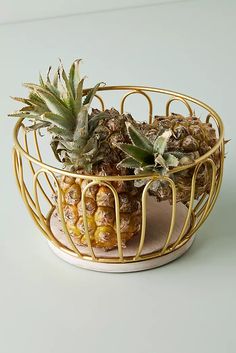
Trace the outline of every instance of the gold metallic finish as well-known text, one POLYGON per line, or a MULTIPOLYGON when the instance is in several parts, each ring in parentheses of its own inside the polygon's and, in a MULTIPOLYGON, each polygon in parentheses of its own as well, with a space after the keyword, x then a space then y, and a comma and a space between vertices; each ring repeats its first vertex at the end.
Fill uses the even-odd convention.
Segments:
POLYGON ((82 202, 83 221, 84 225, 86 238, 88 247, 90 251, 91 256, 93 260, 97 260, 96 259, 91 243, 91 241, 88 229, 88 225, 86 213, 86 206, 85 202, 86 192, 88 189, 90 187, 97 184, 97 183, 95 180, 87 185, 86 186, 82 192, 81 200, 82 202))
POLYGON ((135 257, 134 260, 136 260, 140 259, 140 257, 144 244, 146 232, 146 222, 147 204, 147 193, 150 186, 153 182, 153 181, 158 180, 161 178, 159 177, 155 177, 157 178, 153 178, 146 184, 142 193, 142 223, 140 240, 138 249, 135 257))
POLYGON ((112 192, 114 197, 115 203, 116 226, 117 241, 118 251, 119 257, 122 262, 123 258, 123 255, 122 244, 120 228, 120 212, 119 199, 118 194, 116 190, 111 184, 106 182, 93 181, 86 185, 82 192, 82 196, 81 201, 82 199, 83 220, 85 229, 86 237, 92 258, 95 259, 95 255, 91 245, 90 237, 88 231, 88 227, 86 215, 86 207, 85 200, 86 192, 91 186, 98 185, 102 185, 108 187, 112 192))
POLYGON ((206 217, 208 210, 213 198, 215 190, 215 186, 216 170, 216 166, 214 162, 210 159, 209 159, 205 162, 211 165, 212 169, 212 177, 210 190, 208 198, 204 206, 202 206, 203 213, 202 211, 201 217, 200 214, 200 213, 195 216, 199 217, 200 216, 200 218, 195 226, 194 226, 192 231, 195 232, 197 232, 196 231, 204 221, 206 218, 206 217))
POLYGON ((193 114, 193 112, 190 105, 189 104, 184 98, 178 97, 173 97, 167 101, 166 106, 166 115, 168 116, 170 115, 170 111, 169 111, 171 103, 174 101, 181 101, 187 108, 190 116, 194 115, 193 114))
MULTIPOLYGON (((38 158, 42 163, 42 159, 40 151, 37 137, 38 131, 33 131, 34 141, 37 153, 38 158)), ((45 177, 50 189, 51 189, 52 193, 55 193, 55 190, 52 185, 48 177, 47 173, 44 173, 45 177)))
POLYGON ((61 222, 62 224, 63 230, 67 238, 67 240, 71 246, 73 250, 80 259, 82 256, 80 252, 74 243, 70 234, 67 227, 65 220, 62 202, 63 201, 62 194, 59 184, 57 179, 53 173, 50 173, 53 178, 57 188, 57 204, 61 222))
POLYGON ((122 114, 124 113, 124 108, 125 100, 126 100, 128 96, 135 94, 140 94, 144 96, 147 99, 149 107, 149 118, 148 120, 150 124, 152 123, 153 107, 152 102, 150 98, 146 93, 141 90, 134 90, 136 91, 132 91, 124 95, 124 96, 121 101, 120 109, 122 114))
POLYGON ((175 92, 159 88, 132 86, 107 86, 99 88, 100 94, 96 96, 101 105, 101 109, 106 110, 102 92, 122 91, 124 94, 120 104, 121 112, 123 112, 126 100, 130 95, 137 94, 144 96, 147 100, 149 107, 147 121, 152 122, 154 106, 148 93, 154 93, 157 97, 161 94, 167 96, 166 112, 168 116, 171 103, 177 100, 182 102, 187 108, 190 115, 194 112, 190 103, 195 104, 200 111, 200 115, 206 116, 206 123, 213 119, 218 133, 218 141, 214 147, 196 160, 191 165, 174 167, 169 176, 154 175, 151 173, 143 175, 107 176, 101 176, 81 175, 54 167, 44 160, 41 146, 46 139, 39 138, 36 132, 27 132, 24 119, 19 119, 14 130, 13 166, 17 185, 27 209, 35 223, 45 237, 59 249, 74 257, 95 262, 112 263, 126 263, 147 260, 163 256, 182 247, 193 235, 207 218, 215 203, 222 183, 224 159, 224 131, 223 124, 218 114, 209 106, 194 98, 175 92), (107 257, 95 255, 88 230, 85 200, 86 191, 93 185, 104 185, 112 191, 115 201, 116 230, 117 238, 117 256, 107 257), (142 193, 142 224, 135 256, 126 256, 123 251, 120 224, 120 210, 118 194, 111 181, 139 180, 144 178, 147 182, 142 193), (172 191, 172 212, 168 231, 162 249, 143 254, 146 238, 147 202, 148 189, 155 180, 164 180, 169 183, 172 191), (82 205, 85 234, 89 250, 89 255, 84 255, 75 244, 65 221, 63 207, 63 194, 60 188, 59 179, 62 175, 89 180, 82 192, 82 205), (190 199, 186 204, 187 210, 183 225, 174 244, 170 244, 176 220, 176 186, 172 174, 194 167, 194 171, 192 177, 190 199), (197 175, 202 164, 209 168, 211 177, 209 192, 205 192, 197 201, 194 200, 197 175), (68 246, 61 243, 52 232, 50 225, 50 220, 56 208, 66 237, 68 246), (220 156, 220 162, 216 165, 211 157, 216 151, 220 156), (52 202, 52 194, 57 195, 57 205, 52 202), (29 134, 34 134, 32 140, 28 141, 29 134), (32 142, 33 140, 34 148, 31 147, 32 142), (44 189, 44 185, 49 186, 44 189))
POLYGON ((100 95, 95 94, 95 96, 99 101, 101 105, 101 110, 104 111, 105 109, 105 105, 103 100, 102 97, 98 96, 100 95))
MULTIPOLYGON (((53 205, 49 197, 48 197, 41 184, 38 179, 37 182, 45 198, 50 205, 53 206, 53 205)), ((25 128, 24 130, 24 136, 25 148, 27 152, 28 154, 29 152, 27 137, 27 133, 25 128)), ((35 171, 33 165, 31 161, 29 161, 30 168, 34 177, 35 174, 35 171)), ((37 146, 36 142, 35 145, 36 146, 37 146)), ((40 161, 41 162, 42 162, 41 158, 40 161)), ((37 150, 37 147, 36 148, 37 150)))
POLYGON ((164 177, 161 179, 166 181, 170 184, 172 191, 172 213, 170 226, 168 235, 167 236, 165 244, 162 250, 161 251, 161 255, 165 254, 165 252, 168 247, 173 231, 175 223, 176 217, 176 189, 175 184, 172 179, 165 177, 164 177))

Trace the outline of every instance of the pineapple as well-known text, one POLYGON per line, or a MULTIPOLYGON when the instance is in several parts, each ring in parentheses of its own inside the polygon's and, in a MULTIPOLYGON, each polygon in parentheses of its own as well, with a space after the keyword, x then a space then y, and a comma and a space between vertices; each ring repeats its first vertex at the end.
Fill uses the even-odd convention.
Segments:
MULTIPOLYGON (((123 175, 127 173, 127 168, 117 169, 116 165, 124 158, 124 153, 117 147, 117 143, 125 143, 130 142, 125 123, 135 123, 130 115, 120 114, 114 108, 103 112, 96 109, 89 110, 92 100, 101 84, 101 82, 88 92, 85 98, 83 98, 83 88, 84 78, 80 78, 79 67, 80 60, 76 60, 72 65, 68 76, 61 63, 52 81, 50 77, 50 67, 45 81, 40 75, 39 85, 28 83, 24 85, 31 91, 27 99, 14 97, 15 100, 25 103, 23 109, 9 116, 27 118, 34 122, 27 130, 46 128, 51 136, 51 147, 57 160, 63 163, 65 169, 79 174, 92 176, 123 175)), ((100 184, 88 188, 85 195, 85 205, 88 230, 92 246, 108 250, 117 246, 115 207, 115 201, 111 190, 105 185, 100 184)), ((87 246, 83 217, 81 195, 89 181, 80 177, 76 178, 61 176, 58 180, 63 197, 63 211, 68 230, 76 244, 87 246)), ((141 211, 140 202, 141 196, 140 189, 134 186, 133 181, 119 182, 111 182, 118 194, 120 205, 120 221, 121 237, 123 246, 140 230, 141 218, 141 211)))
MULTIPOLYGON (((198 158, 210 150, 217 142, 216 132, 210 123, 205 123, 195 116, 191 116, 185 117, 179 114, 172 113, 171 115, 166 117, 156 116, 153 121, 152 126, 159 131, 168 127, 173 133, 168 143, 168 151, 178 151, 187 154, 191 154, 193 160, 198 158)), ((177 201, 181 201, 185 203, 189 201, 191 192, 191 182, 194 169, 190 168, 172 175, 177 187, 177 201)), ((199 170, 196 181, 195 198, 196 200, 205 192, 209 192, 211 180, 211 167, 208 165, 203 165, 199 170)), ((166 184, 164 187, 159 189, 159 191, 156 195, 158 200, 160 200, 171 197, 171 190, 166 184)), ((219 165, 219 151, 216 151, 211 157, 218 168, 219 165)), ((188 164, 189 162, 188 158, 185 158, 185 162, 183 159, 181 164, 188 164)))
MULTIPOLYGON (((185 203, 189 201, 191 190, 191 183, 193 172, 193 168, 187 169, 171 175, 171 168, 181 165, 187 165, 192 163, 203 154, 207 152, 217 141, 215 131, 209 123, 202 123, 198 117, 191 117, 185 118, 180 115, 173 114, 168 117, 155 117, 152 124, 141 123, 138 129, 127 122, 127 128, 132 144, 120 144, 119 147, 128 156, 118 164, 119 167, 133 168, 136 175, 147 172, 152 172, 164 175, 169 175, 175 182, 177 194, 177 200, 185 203)), ((203 165, 199 170, 196 181, 195 199, 196 199, 209 189, 211 178, 211 169, 203 165)), ((162 181, 157 181, 152 183, 148 193, 155 196, 158 201, 168 200, 172 201, 172 193, 169 183, 162 181)), ((212 157, 216 164, 220 161, 217 152, 212 157)), ((136 182, 136 186, 143 186, 146 182, 144 179, 136 182)))

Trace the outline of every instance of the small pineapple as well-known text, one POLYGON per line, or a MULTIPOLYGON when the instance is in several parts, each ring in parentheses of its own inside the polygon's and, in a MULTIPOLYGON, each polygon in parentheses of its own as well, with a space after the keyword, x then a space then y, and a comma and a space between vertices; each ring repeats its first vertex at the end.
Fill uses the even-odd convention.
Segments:
MULTIPOLYGON (((119 167, 133 168, 136 175, 148 172, 153 172, 163 175, 167 174, 175 181, 177 196, 177 200, 185 203, 189 201, 190 197, 193 168, 187 169, 171 175, 171 168, 181 165, 187 165, 192 163, 203 154, 207 152, 217 142, 215 131, 209 123, 202 123, 199 118, 194 117, 184 118, 183 116, 173 114, 169 117, 155 117, 153 124, 141 123, 138 129, 127 122, 127 128, 132 144, 120 144, 119 146, 122 151, 128 155, 123 161, 119 163, 119 167)), ((206 166, 202 166, 199 170, 196 181, 195 199, 197 199, 200 195, 206 191, 208 192, 211 179, 211 170, 206 166)), ((168 200, 172 201, 172 192, 169 183, 162 181, 157 181, 152 183, 148 193, 155 196, 158 201, 168 200)), ((142 186, 146 183, 143 179, 134 184, 142 186)), ((217 165, 218 158, 216 153, 213 157, 217 165)))
MULTIPOLYGON (((40 85, 24 84, 30 91, 28 99, 19 98, 15 99, 26 104, 20 111, 9 115, 31 119, 34 123, 28 130, 46 128, 51 135, 51 146, 56 158, 62 163, 66 169, 78 174, 95 176, 122 175, 126 173, 126 169, 118 170, 116 166, 123 158, 124 154, 115 144, 130 141, 127 133, 125 123, 131 121, 135 124, 130 115, 121 114, 113 108, 102 112, 94 108, 89 114, 91 102, 99 87, 100 83, 90 90, 83 99, 83 88, 84 78, 80 79, 79 68, 79 59, 72 64, 68 77, 61 64, 52 81, 50 77, 50 68, 45 82, 40 75, 40 85)), ((115 201, 111 190, 105 185, 94 185, 86 190, 85 199, 86 216, 89 234, 92 246, 101 247, 107 250, 117 246, 115 207, 115 201)), ((63 176, 58 179, 63 196, 63 210, 68 230, 73 238, 74 242, 78 244, 87 245, 84 223, 81 197, 84 189, 88 183, 87 179, 63 176)), ((111 183, 118 193, 120 205, 120 221, 121 237, 123 245, 139 231, 141 223, 140 191, 132 181, 123 182, 115 181, 111 183)))
MULTIPOLYGON (((193 160, 198 158, 210 150, 217 142, 216 132, 210 123, 205 123, 195 116, 191 116, 185 117, 179 114, 172 113, 171 115, 166 117, 156 116, 153 121, 152 126, 159 131, 166 128, 170 129, 173 133, 168 142, 168 151, 178 151, 188 155, 191 154, 193 160)), ((192 178, 194 169, 190 168, 172 175, 177 186, 177 201, 188 202, 190 198, 192 178)), ((196 181, 195 198, 196 200, 205 192, 209 192, 211 180, 211 167, 208 165, 203 165, 199 170, 196 181)), ((163 186, 156 195, 159 200, 171 197, 171 191, 167 184, 163 186)), ((218 167, 219 165, 219 151, 217 151, 210 156, 218 167)), ((182 160, 182 164, 189 164, 189 159, 185 157, 185 160, 182 160)))

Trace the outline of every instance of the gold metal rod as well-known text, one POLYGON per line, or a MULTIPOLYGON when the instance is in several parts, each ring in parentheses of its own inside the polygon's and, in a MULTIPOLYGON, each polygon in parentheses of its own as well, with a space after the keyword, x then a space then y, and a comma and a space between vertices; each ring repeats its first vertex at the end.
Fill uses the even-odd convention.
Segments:
POLYGON ((37 226, 43 233, 44 236, 48 239, 49 239, 48 235, 42 227, 38 220, 39 219, 35 217, 35 213, 30 206, 28 202, 28 200, 26 196, 23 180, 23 169, 21 157, 19 154, 18 158, 19 166, 19 170, 21 191, 22 198, 25 204, 27 209, 28 209, 30 215, 34 222, 37 226))
MULTIPOLYGON (((37 186, 37 180, 38 176, 42 173, 48 173, 53 179, 57 188, 57 197, 58 203, 57 201, 59 213, 61 220, 63 229, 69 243, 76 254, 79 258, 83 258, 80 252, 75 245, 69 233, 65 222, 63 209, 62 206, 62 199, 61 190, 57 179, 54 174, 49 171, 45 169, 40 169, 35 173, 34 180, 34 190, 36 202, 36 207, 37 205, 38 212, 40 212, 40 206, 38 201, 37 186)), ((57 240, 52 233, 52 240, 57 241, 57 240)), ((47 226, 48 222, 46 222, 47 226)))
MULTIPOLYGON (((116 228, 118 251, 119 256, 112 258, 96 257, 91 246, 92 251, 91 256, 81 254, 75 245, 67 227, 64 216, 64 212, 62 202, 62 193, 57 179, 55 173, 71 177, 89 180, 90 182, 82 192, 83 201, 85 201, 85 195, 86 191, 90 186, 98 184, 114 188, 109 182, 114 181, 136 180, 140 179, 140 175, 110 176, 101 176, 81 175, 54 167, 43 162, 38 139, 35 131, 34 133, 35 145, 36 150, 35 157, 29 151, 28 142, 23 123, 25 119, 19 119, 15 127, 14 132, 15 151, 13 151, 14 170, 18 187, 20 190, 23 200, 33 219, 36 224, 43 233, 56 247, 73 256, 79 256, 84 259, 92 261, 111 263, 141 261, 161 256, 176 250, 185 244, 202 224, 212 210, 218 196, 223 176, 224 152, 224 131, 223 124, 218 114, 209 106, 191 97, 175 92, 158 88, 135 86, 109 86, 107 87, 100 87, 98 91, 107 91, 122 90, 127 91, 121 102, 121 111, 123 111, 126 99, 130 94, 139 94, 145 96, 149 103, 149 122, 151 122, 153 113, 152 108, 152 101, 147 93, 150 92, 163 94, 171 97, 167 103, 166 109, 168 114, 170 109, 170 105, 173 101, 178 100, 184 103, 189 111, 190 115, 193 114, 190 103, 194 103, 208 112, 206 119, 208 123, 212 118, 219 132, 219 138, 216 143, 208 152, 201 156, 190 165, 182 166, 177 166, 170 171, 170 178, 166 177, 169 181, 172 191, 172 212, 168 234, 166 236, 165 243, 162 249, 149 254, 141 255, 145 241, 147 208, 146 210, 147 202, 146 197, 148 189, 147 184, 145 194, 143 189, 142 202, 142 223, 141 234, 136 256, 123 256, 120 222, 119 196, 115 188, 112 190, 115 200, 116 228), (174 229, 176 213, 176 190, 174 182, 171 178, 172 174, 192 168, 193 166, 195 169, 191 184, 191 191, 187 214, 177 240, 174 245, 170 246, 171 237, 174 229), (49 176, 51 175, 57 187, 58 197, 58 207, 61 218, 64 231, 72 250, 59 242, 52 233, 50 226, 50 218, 46 217, 42 214, 38 194, 41 190, 42 195, 48 200, 51 207, 50 212, 53 212, 53 204, 48 196, 48 189, 44 190, 38 179, 40 173, 43 173, 47 181, 49 188, 55 190, 49 176), (212 169, 210 190, 208 198, 206 192, 202 195, 193 209, 197 172, 201 164, 210 163, 212 169), (28 160, 32 174, 34 175, 34 189, 36 202, 34 202, 24 180, 22 160, 23 155, 28 160), (220 158, 220 164, 216 166, 212 159, 212 155, 219 150, 220 158), (24 148, 18 140, 18 136, 23 129, 24 134, 25 146, 24 148), (40 171, 35 172, 37 166, 41 167, 40 171)), ((85 202, 82 202, 83 218, 86 236, 91 240, 89 236, 85 202)), ((146 175, 142 175, 141 179, 146 179, 150 187, 151 182, 159 177, 159 174, 147 173, 146 175)), ((97 98, 100 102, 103 110, 106 108, 103 100, 99 95, 97 98)), ((86 93, 89 89, 83 91, 86 93)))
POLYGON ((17 151, 15 151, 15 154, 13 151, 14 168, 14 172, 18 187, 19 191, 23 198, 24 195, 24 201, 27 202, 28 207, 27 207, 29 211, 33 213, 33 215, 37 221, 39 220, 37 215, 35 212, 35 204, 25 183, 23 177, 23 165, 21 160, 21 168, 19 165, 19 158, 17 151))
POLYGON ((18 161, 18 157, 16 149, 13 146, 12 154, 13 168, 16 181, 19 192, 21 193, 21 188, 18 174, 19 172, 18 161))
POLYGON ((83 216, 83 221, 85 232, 86 239, 87 241, 87 245, 89 249, 90 253, 91 256, 93 261, 96 261, 96 257, 94 251, 92 247, 90 236, 88 228, 88 225, 86 213, 86 206, 85 202, 86 192, 88 188, 87 187, 89 184, 89 188, 90 187, 97 184, 97 182, 92 182, 88 184, 87 184, 83 190, 82 191, 81 199, 83 216))
POLYGON ((215 188, 216 169, 216 166, 214 162, 210 159, 206 162, 209 163, 211 165, 212 169, 212 179, 211 186, 207 202, 206 203, 204 211, 201 216, 197 223, 192 230, 193 233, 197 231, 197 230, 204 221, 206 217, 206 214, 210 205, 211 204, 215 188))
MULTIPOLYGON (((33 136, 34 134, 34 141, 38 157, 41 162, 42 162, 41 152, 40 151, 37 137, 37 133, 34 129, 33 136)), ((45 174, 44 174, 49 187, 54 195, 55 191, 55 190, 51 183, 47 174, 46 172, 45 174)))
POLYGON ((140 239, 138 249, 136 254, 134 258, 134 261, 136 261, 139 259, 144 245, 146 232, 146 222, 147 204, 147 193, 149 188, 153 181, 161 179, 158 176, 157 178, 150 180, 145 186, 142 193, 142 225, 140 239))
POLYGON ((55 207, 53 207, 48 213, 46 219, 47 230, 48 229, 49 229, 51 236, 51 237, 50 241, 57 247, 61 250, 75 257, 78 257, 76 253, 71 249, 69 248, 58 240, 54 235, 51 230, 50 222, 51 218, 52 215, 55 209, 55 207))
POLYGON ((194 212, 196 213, 199 209, 202 204, 205 200, 205 198, 206 198, 208 194, 205 192, 203 192, 205 193, 201 196, 196 205, 194 208, 194 212))
POLYGON ((152 102, 150 98, 146 93, 141 90, 134 90, 136 91, 127 92, 129 93, 125 94, 121 101, 121 105, 120 110, 121 108, 121 114, 125 113, 124 112, 124 106, 125 100, 126 100, 128 96, 135 94, 140 94, 144 96, 147 100, 149 105, 149 124, 153 123, 152 122, 153 109, 152 102))
MULTIPOLYGON (((46 169, 58 174, 69 176, 75 178, 79 178, 89 180, 91 180, 91 176, 87 175, 82 175, 57 168, 49 165, 45 163, 41 162, 33 157, 22 148, 19 143, 17 138, 18 134, 18 129, 24 119, 20 119, 15 127, 14 134, 15 148, 30 161, 38 165, 42 168, 46 168, 46 169)), ((206 153, 197 159, 192 163, 188 165, 176 167, 171 170, 171 174, 172 174, 194 167, 199 163, 206 160, 219 148, 221 140, 223 140, 223 134, 222 136, 211 150, 206 153)), ((96 176, 96 180, 101 181, 133 180, 137 180, 141 177, 138 175, 126 175, 122 176, 96 176)), ((149 173, 142 175, 142 179, 148 179, 153 176, 153 173, 149 173)))
POLYGON ((187 215, 183 226, 179 236, 176 241, 173 245, 173 249, 175 248, 182 239, 185 234, 187 227, 188 226, 190 217, 192 213, 192 208, 194 200, 195 194, 195 192, 196 180, 199 169, 201 167, 202 163, 200 163, 195 169, 192 177, 191 188, 190 200, 189 202, 187 215))
POLYGON ((96 94, 95 95, 95 96, 99 101, 101 104, 101 110, 104 111, 105 111, 105 105, 103 100, 102 97, 96 94))
POLYGON ((119 197, 117 192, 113 185, 103 182, 93 181, 88 184, 87 184, 83 190, 82 195, 82 199, 83 219, 84 225, 85 227, 86 237, 90 250, 91 256, 95 255, 91 245, 91 242, 89 234, 88 229, 86 214, 86 207, 85 202, 86 192, 91 186, 98 185, 102 185, 108 187, 112 192, 114 197, 115 203, 116 226, 117 242, 118 252, 120 261, 122 262, 123 260, 123 255, 122 242, 120 228, 120 214, 119 197))
POLYGON ((173 101, 181 101, 187 108, 190 115, 191 116, 193 116, 193 112, 191 107, 187 101, 183 98, 179 97, 173 97, 169 99, 166 104, 166 116, 169 116, 170 115, 169 110, 170 106, 173 101))
MULTIPOLYGON (((17 183, 17 184, 19 188, 20 193, 21 193, 21 189, 19 181, 19 175, 18 177, 19 172, 18 155, 17 151, 14 148, 13 151, 13 160, 14 162, 13 167, 17 183)), ((32 208, 33 207, 35 210, 35 204, 25 183, 24 184, 24 179, 22 182, 27 195, 28 200, 29 199, 32 208)))
MULTIPOLYGON (((41 184, 37 178, 37 182, 39 185, 39 187, 45 198, 52 207, 53 205, 51 201, 45 192, 41 184)), ((25 147, 28 154, 29 156, 29 150, 28 146, 27 135, 24 129, 24 137, 25 147)), ((35 174, 35 170, 33 166, 32 161, 26 157, 26 160, 27 158, 33 175, 34 176, 35 174)))
POLYGON ((161 251, 161 255, 165 254, 166 250, 167 249, 171 239, 175 224, 176 216, 176 189, 175 184, 172 179, 171 179, 168 177, 164 177, 163 180, 166 180, 170 184, 172 191, 172 211, 171 222, 168 234, 166 240, 165 244, 161 251))
POLYGON ((208 217, 208 216, 212 210, 214 206, 219 193, 222 182, 223 175, 224 157, 224 149, 225 151, 224 141, 222 145, 221 156, 221 164, 219 169, 220 171, 218 183, 217 182, 215 194, 213 195, 211 203, 206 213, 206 217, 208 217))
POLYGON ((212 119, 213 119, 217 127, 217 128, 219 132, 220 126, 218 120, 213 116, 215 115, 208 114, 206 118, 206 123, 209 123, 211 118, 212 119))

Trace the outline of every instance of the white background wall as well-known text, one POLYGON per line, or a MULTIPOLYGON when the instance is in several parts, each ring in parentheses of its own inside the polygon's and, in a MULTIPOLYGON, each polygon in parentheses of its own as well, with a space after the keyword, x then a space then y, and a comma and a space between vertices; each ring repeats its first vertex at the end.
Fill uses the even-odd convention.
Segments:
POLYGON ((0 23, 9 23, 34 20, 39 19, 72 15, 96 12, 103 12, 109 10, 148 6, 154 4, 164 4, 170 2, 183 2, 180 0, 121 0, 117 1, 113 0, 100 0, 98 1, 94 0, 90 1, 74 0, 65 1, 63 0, 54 0, 50 1, 46 0, 37 1, 25 0, 18 1, 14 0, 8 1, 4 0, 0 0, 0 23))
POLYGON ((207 0, 175 2, 130 8, 131 5, 146 5, 145 1, 130 1, 117 3, 111 1, 89 2, 71 1, 9 2, 1 2, 1 23, 28 20, 23 23, 0 24, 0 159, 1 163, 0 184, 0 215, 1 219, 0 272, 1 285, 0 296, 0 351, 6 353, 55 353, 79 351, 92 352, 183 353, 234 353, 236 344, 235 333, 235 296, 236 292, 235 277, 236 260, 235 211, 236 204, 235 179, 235 99, 236 27, 235 22, 236 2, 232 0, 222 1, 207 0), (6 118, 7 113, 13 111, 17 106, 9 99, 9 95, 24 95, 25 91, 21 86, 21 82, 37 80, 39 70, 45 72, 49 64, 56 65, 58 56, 62 58, 66 67, 78 56, 84 58, 83 71, 88 77, 88 85, 101 80, 111 84, 137 84, 163 87, 187 93, 209 103, 222 116, 226 130, 226 137, 232 139, 228 147, 224 180, 221 194, 211 215, 199 232, 199 236, 191 249, 185 256, 168 266, 147 272, 123 275, 100 274, 77 269, 63 263, 53 256, 27 214, 16 188, 11 164, 12 131, 14 122, 6 118), (99 12, 37 21, 28 21, 30 19, 60 16, 74 13, 99 10, 99 12), (115 6, 124 9, 104 11, 115 6))

